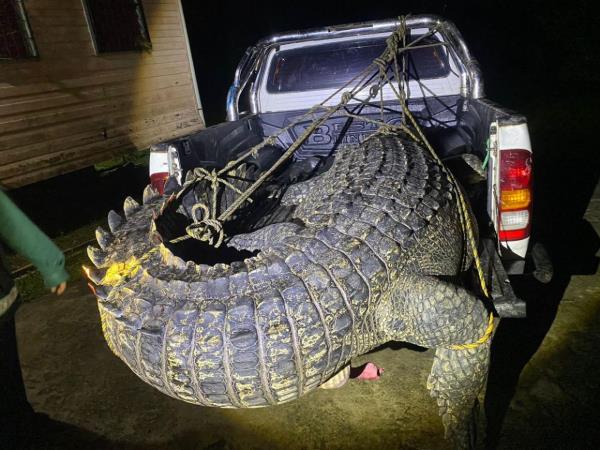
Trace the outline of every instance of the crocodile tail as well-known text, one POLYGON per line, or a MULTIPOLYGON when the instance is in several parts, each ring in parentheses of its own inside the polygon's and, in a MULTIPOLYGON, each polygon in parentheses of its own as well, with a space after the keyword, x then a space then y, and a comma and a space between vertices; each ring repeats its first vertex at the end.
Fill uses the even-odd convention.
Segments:
MULTIPOLYGON (((222 407, 258 407, 290 401, 317 387, 345 363, 351 352, 349 342, 342 348, 346 330, 338 327, 332 339, 327 330, 328 324, 324 315, 332 305, 321 308, 315 303, 322 281, 303 261, 302 250, 287 249, 285 253, 265 252, 228 264, 218 263, 211 266, 184 260, 173 253, 168 244, 161 242, 155 224, 157 216, 173 205, 173 192, 161 197, 146 189, 142 205, 126 200, 124 214, 109 213, 110 231, 99 229, 97 235, 100 248, 90 248, 89 253, 95 267, 87 271, 97 298, 103 333, 110 349, 143 380, 168 395, 190 403, 222 407)), ((262 229, 254 236, 239 236, 236 242, 241 247, 265 247, 265 240, 278 229, 262 229)), ((296 233, 301 226, 278 224, 296 233)))

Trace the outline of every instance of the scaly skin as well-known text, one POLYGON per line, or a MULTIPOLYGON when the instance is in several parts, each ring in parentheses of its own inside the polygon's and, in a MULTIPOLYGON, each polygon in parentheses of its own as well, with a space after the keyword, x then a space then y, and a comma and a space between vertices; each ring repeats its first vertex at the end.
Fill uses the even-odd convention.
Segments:
POLYGON ((105 336, 110 348, 142 379, 172 397, 200 405, 241 408, 272 405, 293 400, 318 387, 344 367, 355 357, 393 339, 437 349, 428 386, 439 407, 447 436, 460 446, 468 446, 471 411, 488 373, 489 342, 469 350, 450 350, 451 345, 475 342, 485 333, 489 316, 481 301, 465 290, 445 281, 463 271, 465 248, 456 202, 456 191, 441 167, 420 146, 399 137, 374 136, 361 145, 340 148, 330 169, 319 176, 289 188, 282 203, 292 207, 292 217, 285 223, 272 223, 252 233, 234 236, 227 244, 239 249, 258 250, 256 256, 235 263, 207 266, 181 260, 151 238, 151 217, 167 201, 147 188, 143 207, 128 199, 124 208, 128 219, 119 224, 112 218, 113 233, 100 233, 103 250, 90 250, 90 255, 98 268, 89 275, 98 283, 98 303, 105 336))

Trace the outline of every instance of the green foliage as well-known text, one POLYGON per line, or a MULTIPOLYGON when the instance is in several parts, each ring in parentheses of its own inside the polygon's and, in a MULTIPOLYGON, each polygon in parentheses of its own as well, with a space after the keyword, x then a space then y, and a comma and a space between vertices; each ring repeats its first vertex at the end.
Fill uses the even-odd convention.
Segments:
POLYGON ((143 151, 132 151, 105 161, 95 164, 94 167, 97 171, 112 171, 128 164, 132 164, 139 167, 149 167, 149 153, 148 149, 143 151))

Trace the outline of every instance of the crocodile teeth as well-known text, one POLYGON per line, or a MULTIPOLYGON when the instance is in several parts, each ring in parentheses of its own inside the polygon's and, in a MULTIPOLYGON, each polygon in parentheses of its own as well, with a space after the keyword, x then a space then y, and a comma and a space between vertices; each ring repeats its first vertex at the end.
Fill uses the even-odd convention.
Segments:
POLYGON ((178 192, 181 188, 181 186, 179 182, 175 176, 169 176, 164 186, 164 194, 172 194, 178 192))
POLYGON ((108 214, 108 224, 110 229, 112 233, 116 232, 120 225, 122 224, 123 220, 121 216, 113 210, 110 210, 108 214))
POLYGON ((84 265, 84 270, 89 279, 95 283, 97 285, 101 284, 101 282, 104 277, 106 273, 106 270, 102 269, 92 268, 85 266, 84 265))
POLYGON ((147 185, 144 190, 143 193, 143 204, 147 204, 151 202, 159 196, 159 194, 151 185, 147 185))
POLYGON ((125 215, 126 218, 128 219, 138 210, 140 206, 138 202, 133 199, 133 198, 128 196, 125 200, 124 203, 123 208, 125 215))
POLYGON ((112 240, 112 235, 104 229, 102 227, 98 227, 95 232, 97 242, 102 250, 105 250, 112 240))
POLYGON ((107 254, 101 250, 97 248, 92 246, 87 246, 87 253, 89 258, 96 267, 101 268, 105 263, 107 258, 107 254))

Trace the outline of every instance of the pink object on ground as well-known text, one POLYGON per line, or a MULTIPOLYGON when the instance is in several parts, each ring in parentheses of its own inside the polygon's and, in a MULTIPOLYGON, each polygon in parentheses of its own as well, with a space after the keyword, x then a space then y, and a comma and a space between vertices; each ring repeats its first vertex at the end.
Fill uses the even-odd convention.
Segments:
POLYGON ((373 363, 370 362, 360 367, 355 369, 357 374, 353 374, 352 378, 365 381, 371 381, 378 380, 383 373, 384 369, 377 366, 373 363))

